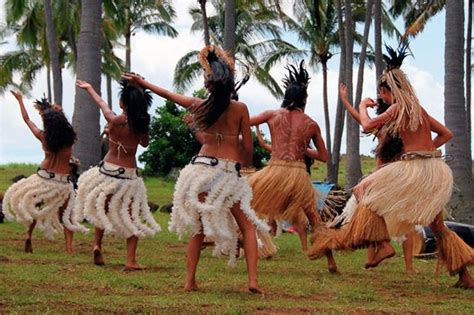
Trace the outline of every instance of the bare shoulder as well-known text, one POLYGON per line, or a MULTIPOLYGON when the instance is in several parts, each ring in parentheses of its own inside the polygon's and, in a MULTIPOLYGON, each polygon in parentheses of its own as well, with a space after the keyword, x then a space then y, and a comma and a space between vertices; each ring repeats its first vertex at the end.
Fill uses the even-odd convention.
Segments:
POLYGON ((319 131, 319 126, 317 122, 308 115, 306 113, 304 114, 306 125, 307 123, 308 127, 317 128, 319 131))

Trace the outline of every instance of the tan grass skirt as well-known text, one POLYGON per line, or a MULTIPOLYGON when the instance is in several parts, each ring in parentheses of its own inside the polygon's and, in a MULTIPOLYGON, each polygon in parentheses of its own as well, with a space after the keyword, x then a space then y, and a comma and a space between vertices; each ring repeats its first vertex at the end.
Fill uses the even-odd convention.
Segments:
MULTIPOLYGON (((316 213, 314 217, 319 218, 316 208, 316 202, 319 195, 313 187, 311 183, 309 174, 307 173, 305 164, 300 161, 271 160, 268 166, 257 172, 248 179, 253 191, 252 205, 259 217, 271 220, 284 220, 289 221, 293 224, 298 224, 307 222, 307 217, 304 211, 316 213)), ((310 223, 314 225, 315 221, 310 223)))

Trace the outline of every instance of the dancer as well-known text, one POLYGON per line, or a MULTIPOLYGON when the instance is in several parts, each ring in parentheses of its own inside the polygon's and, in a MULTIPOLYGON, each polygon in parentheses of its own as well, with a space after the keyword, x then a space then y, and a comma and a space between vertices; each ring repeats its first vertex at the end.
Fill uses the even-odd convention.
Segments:
MULTIPOLYGON (((378 169, 389 163, 399 160, 403 152, 403 143, 400 137, 396 135, 387 134, 387 128, 383 126, 381 128, 370 131, 370 134, 374 134, 378 141, 378 144, 374 151, 376 160, 376 169, 378 169)), ((402 237, 394 237, 395 240, 402 240, 402 244, 404 259, 405 261, 406 273, 410 274, 414 274, 413 261, 413 241, 416 231, 412 231, 402 237)), ((361 124, 359 112, 351 105, 347 97, 347 87, 342 83, 339 90, 342 101, 347 110, 356 121, 361 124)), ((347 205, 342 214, 332 222, 337 223, 343 221, 343 224, 347 224, 350 220, 355 209, 356 204, 354 195, 353 195, 347 205)), ((390 106, 383 99, 379 99, 375 114, 380 115, 386 111, 390 106)), ((375 248, 373 244, 369 244, 368 251, 368 261, 372 260, 375 254, 375 248)), ((390 236, 391 234, 391 226, 387 226, 390 236)))
POLYGON ((240 175, 241 149, 246 154, 252 151, 252 141, 247 107, 243 103, 231 100, 231 95, 234 89, 234 61, 226 52, 214 46, 207 46, 199 53, 199 60, 205 74, 205 85, 210 94, 206 100, 177 94, 152 84, 137 75, 127 74, 124 77, 135 82, 161 96, 190 110, 193 115, 193 127, 199 132, 202 145, 201 150, 181 172, 176 184, 173 200, 173 208, 169 229, 182 236, 188 233, 192 236, 188 246, 187 267, 187 274, 184 287, 185 291, 197 291, 196 272, 203 240, 206 235, 215 242, 214 254, 229 254, 231 264, 235 262, 238 246, 238 228, 242 234, 248 273, 248 290, 253 293, 261 293, 257 280, 257 246, 255 226, 259 229, 268 229, 267 225, 258 219, 250 206, 252 192, 245 178, 240 175), (242 147, 239 140, 242 136, 242 147))
POLYGON ((71 125, 68 121, 59 105, 51 105, 46 99, 36 100, 34 104, 42 119, 44 130, 39 129, 29 116, 23 102, 23 96, 18 92, 10 91, 18 101, 23 120, 37 139, 41 142, 45 157, 36 173, 14 184, 6 191, 3 204, 5 217, 9 220, 15 219, 28 227, 27 236, 25 243, 25 252, 32 253, 32 233, 36 225, 42 231, 48 239, 54 239, 54 235, 64 230, 66 253, 72 253, 73 230, 79 226, 72 214, 74 199, 74 189, 71 181, 69 161, 72 153, 72 148, 76 135, 71 125))
POLYGON ((145 186, 143 180, 138 176, 135 157, 138 145, 146 147, 149 141, 148 133, 149 129, 150 117, 147 111, 153 99, 149 92, 132 82, 125 80, 121 82, 122 88, 120 94, 120 107, 123 112, 119 115, 114 114, 106 102, 98 95, 90 84, 84 81, 77 80, 76 85, 87 91, 100 108, 108 124, 107 131, 109 144, 107 153, 99 166, 90 169, 82 174, 79 179, 76 206, 76 214, 95 226, 95 235, 93 252, 95 265, 105 265, 102 253, 102 241, 104 233, 113 234, 126 239, 127 243, 127 258, 124 271, 132 271, 145 269, 136 262, 136 251, 139 238, 154 235, 161 230, 159 225, 155 222, 148 205, 145 186))
MULTIPOLYGON (((292 66, 287 68, 289 72, 283 81, 286 90, 283 102, 280 109, 266 111, 250 119, 251 126, 268 123, 272 140, 272 156, 268 165, 253 175, 249 180, 254 194, 252 205, 259 217, 269 220, 287 220, 297 227, 303 252, 307 250, 307 242, 306 227, 309 222, 314 227, 320 223, 320 219, 316 209, 316 192, 312 186, 304 161, 305 155, 323 162, 327 161, 328 155, 318 124, 304 113, 307 97, 307 88, 309 77, 302 61, 298 67, 292 66), (317 150, 308 149, 309 142, 313 140, 317 150)), ((328 267, 331 272, 336 272, 337 268, 331 253, 328 251, 328 267)))
POLYGON ((440 260, 446 263, 450 275, 459 274, 459 280, 455 285, 474 289, 474 282, 470 276, 466 266, 474 261, 474 250, 466 244, 453 232, 444 225, 442 212, 451 195, 453 180, 451 170, 441 158, 436 149, 451 139, 452 133, 444 126, 433 118, 422 108, 416 95, 404 72, 400 68, 402 61, 407 55, 407 45, 403 44, 397 52, 387 46, 388 54, 384 56, 387 68, 379 79, 379 93, 388 104, 393 104, 386 112, 374 118, 368 117, 367 108, 375 106, 376 102, 367 98, 362 101, 360 107, 361 124, 365 130, 386 126, 388 134, 398 134, 404 143, 404 153, 400 161, 389 163, 361 181, 353 190, 359 203, 347 228, 329 233, 323 229, 316 231, 319 240, 323 239, 322 246, 319 251, 312 253, 314 257, 320 256, 328 249, 336 246, 353 248, 362 244, 373 243, 378 247, 373 259, 367 263, 367 267, 376 267, 381 261, 394 255, 394 251, 390 244, 390 236, 386 226, 392 226, 392 235, 401 236, 413 230, 416 224, 429 225, 437 237, 437 246, 440 260), (434 132, 438 135, 432 140, 430 132, 434 132))

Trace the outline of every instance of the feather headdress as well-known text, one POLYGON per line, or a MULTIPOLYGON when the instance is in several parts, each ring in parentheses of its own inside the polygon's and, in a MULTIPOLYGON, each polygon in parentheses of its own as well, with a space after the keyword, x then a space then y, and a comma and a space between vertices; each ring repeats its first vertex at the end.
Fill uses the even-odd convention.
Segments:
POLYGON ((299 69, 297 69, 294 65, 290 65, 286 67, 289 73, 283 78, 283 84, 285 88, 286 89, 290 87, 291 85, 296 84, 300 85, 306 88, 308 85, 310 77, 309 76, 307 71, 304 66, 304 60, 302 60, 299 65, 299 69))
POLYGON ((400 68, 405 58, 410 55, 408 52, 408 42, 402 42, 397 50, 394 50, 391 46, 386 45, 387 54, 382 55, 386 64, 386 68, 381 76, 379 80, 379 86, 386 85, 390 90, 398 107, 394 120, 389 125, 389 132, 393 134, 408 129, 411 131, 416 131, 423 122, 422 113, 422 108, 414 90, 405 73, 400 68))
POLYGON ((57 112, 62 111, 62 107, 59 105, 55 104, 51 104, 46 97, 43 96, 41 99, 36 99, 34 102, 34 107, 38 110, 40 114, 44 113, 46 110, 51 109, 57 112))
POLYGON ((198 58, 200 63, 203 68, 205 73, 206 79, 211 77, 212 73, 211 62, 217 60, 227 65, 232 73, 236 72, 235 71, 235 66, 234 59, 225 51, 213 45, 208 45, 201 50, 198 58))

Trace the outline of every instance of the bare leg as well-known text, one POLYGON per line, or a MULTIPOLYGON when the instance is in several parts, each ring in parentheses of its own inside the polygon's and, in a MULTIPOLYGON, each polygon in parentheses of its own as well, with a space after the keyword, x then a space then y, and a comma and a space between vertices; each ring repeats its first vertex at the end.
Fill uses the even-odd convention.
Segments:
POLYGON ((263 293, 258 285, 257 278, 257 262, 258 258, 257 245, 256 233, 254 225, 248 219, 242 211, 240 207, 240 203, 236 203, 232 208, 232 213, 236 221, 243 236, 243 245, 244 249, 248 275, 248 288, 251 293, 263 293))
POLYGON ((412 274, 416 273, 413 267, 413 242, 415 231, 414 231, 412 232, 411 232, 406 235, 406 239, 402 244, 404 259, 405 260, 406 272, 408 274, 412 274))
MULTIPOLYGON (((463 266, 459 272, 458 275, 459 275, 459 279, 458 281, 455 285, 455 287, 459 287, 469 289, 474 289, 474 281, 470 275, 468 270, 466 266, 463 266)), ((444 229, 448 229, 444 223, 442 212, 439 213, 435 219, 429 226, 435 235, 441 233, 444 229)))
POLYGON ((376 249, 376 243, 371 243, 368 245, 367 254, 367 261, 368 263, 373 261, 375 257, 376 249))
POLYGON ((99 266, 104 265, 104 262, 103 257, 101 251, 102 241, 104 234, 104 230, 97 228, 95 228, 94 243, 94 247, 93 251, 94 257, 94 264, 99 266))
POLYGON ((137 265, 136 258, 136 251, 138 243, 138 239, 139 240, 137 236, 133 236, 127 239, 127 262, 125 266, 124 271, 136 271, 146 269, 138 264, 137 265))
POLYGON ((200 256, 202 245, 204 238, 204 234, 200 233, 192 237, 188 244, 187 259, 187 272, 185 284, 184 289, 186 291, 195 291, 198 289, 196 279, 196 271, 200 256))
POLYGON ((297 223, 296 226, 297 231, 300 241, 303 252, 306 252, 307 250, 307 238, 306 227, 306 223, 297 223))
POLYGON ((65 227, 64 228, 64 233, 65 239, 66 251, 69 255, 70 254, 73 252, 73 235, 74 235, 73 231, 70 230, 65 227))
POLYGON ((34 229, 36 224, 36 220, 34 220, 30 225, 27 231, 27 238, 25 242, 25 252, 30 253, 34 252, 33 251, 32 246, 32 240, 31 242, 32 237, 32 233, 34 229))
POLYGON ((383 241, 378 243, 377 244, 377 250, 375 254, 374 259, 366 264, 365 267, 366 269, 375 267, 384 260, 388 258, 395 256, 395 252, 389 241, 383 241))
MULTIPOLYGON (((70 254, 73 252, 73 231, 72 231, 68 229, 64 226, 64 231, 65 241, 66 251, 69 255, 70 254)), ((63 219, 62 218, 65 210, 68 204, 69 200, 69 198, 59 210, 59 214, 58 212, 60 222, 63 223, 63 219)))

